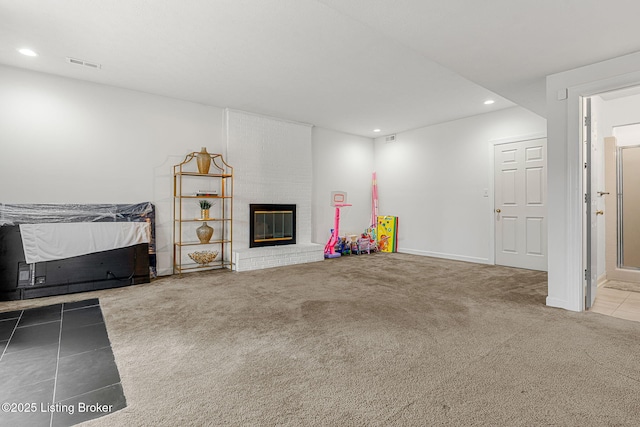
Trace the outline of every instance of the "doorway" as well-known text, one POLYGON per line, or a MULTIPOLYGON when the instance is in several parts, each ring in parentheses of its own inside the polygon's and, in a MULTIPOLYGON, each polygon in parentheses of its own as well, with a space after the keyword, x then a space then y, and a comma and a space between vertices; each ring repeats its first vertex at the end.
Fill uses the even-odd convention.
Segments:
POLYGON ((585 164, 583 187, 585 191, 585 201, 583 215, 583 231, 585 275, 585 308, 600 313, 640 321, 640 242, 640 224, 634 223, 640 216, 640 172, 640 120, 640 86, 597 94, 585 98, 583 104, 584 125, 583 130, 583 144, 585 164))

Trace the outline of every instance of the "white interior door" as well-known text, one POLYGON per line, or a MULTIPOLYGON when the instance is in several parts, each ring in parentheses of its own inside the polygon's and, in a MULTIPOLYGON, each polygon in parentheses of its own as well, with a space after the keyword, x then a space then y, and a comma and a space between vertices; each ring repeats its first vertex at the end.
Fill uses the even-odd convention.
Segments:
POLYGON ((495 262, 499 265, 546 271, 547 267, 547 222, 546 215, 547 179, 546 138, 495 145, 494 149, 495 161, 494 181, 495 195, 495 262))

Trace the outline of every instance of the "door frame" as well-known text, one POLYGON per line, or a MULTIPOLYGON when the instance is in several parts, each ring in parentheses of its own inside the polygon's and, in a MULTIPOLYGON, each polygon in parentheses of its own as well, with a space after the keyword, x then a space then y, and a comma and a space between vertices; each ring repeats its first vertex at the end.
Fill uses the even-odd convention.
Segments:
MULTIPOLYGON (((586 311, 586 296, 584 272, 586 265, 585 254, 590 253, 591 248, 587 246, 584 228, 585 217, 584 212, 584 195, 583 174, 585 159, 583 147, 583 112, 582 99, 606 92, 618 90, 636 86, 640 86, 640 71, 629 74, 575 86, 567 88, 567 112, 568 122, 567 137, 571 145, 567 153, 567 172, 566 176, 569 189, 576 189, 575 194, 573 190, 566 201, 569 218, 566 231, 567 241, 567 262, 565 266, 569 283, 567 301, 570 305, 569 309, 580 311, 586 311)), ((546 304, 554 306, 550 302, 548 296, 546 304)))
POLYGON ((595 123, 592 105, 592 96, 589 97, 581 97, 581 107, 582 129, 581 133, 582 147, 582 155, 584 160, 583 177, 584 207, 582 220, 583 228, 583 252, 584 274, 584 309, 591 308, 597 295, 598 277, 598 245, 603 243, 598 241, 598 229, 596 189, 593 185, 594 181, 596 160, 594 156, 594 144, 598 143, 593 141, 593 136, 595 123))
POLYGON ((546 139, 547 135, 545 131, 536 133, 522 135, 495 139, 490 140, 488 144, 489 158, 489 187, 488 191, 489 205, 488 217, 490 226, 489 229, 489 256, 488 263, 492 265, 496 265, 495 262, 496 257, 495 254, 496 243, 495 228, 496 227, 494 214, 496 209, 495 202, 495 147, 499 145, 517 142, 521 142, 539 139, 546 139))

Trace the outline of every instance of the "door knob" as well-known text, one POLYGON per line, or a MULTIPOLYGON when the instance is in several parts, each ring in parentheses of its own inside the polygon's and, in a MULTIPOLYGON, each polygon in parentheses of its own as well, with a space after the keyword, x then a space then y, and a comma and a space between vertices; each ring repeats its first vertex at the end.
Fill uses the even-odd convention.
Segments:
POLYGON ((598 194, 600 196, 611 194, 608 192, 598 191, 597 195, 598 194))
POLYGON ((501 209, 496 209, 495 211, 496 213, 500 213, 501 211, 501 209))
POLYGON ((604 211, 602 210, 598 210, 594 213, 597 215, 603 215, 604 213, 604 211))

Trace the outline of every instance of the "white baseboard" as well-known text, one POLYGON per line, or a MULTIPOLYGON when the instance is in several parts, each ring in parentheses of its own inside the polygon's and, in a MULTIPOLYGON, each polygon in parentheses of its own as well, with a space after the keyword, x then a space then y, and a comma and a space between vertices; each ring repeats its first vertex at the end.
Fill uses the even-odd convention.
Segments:
POLYGON ((580 312, 584 310, 580 307, 577 307, 565 300, 562 300, 555 298, 547 296, 546 301, 546 305, 550 307, 565 309, 571 311, 580 312))
POLYGON ((598 288, 602 287, 606 284, 607 280, 607 276, 605 271, 601 276, 598 277, 597 282, 597 286, 598 288))
POLYGON ((157 269, 157 275, 158 277, 163 276, 169 276, 173 274, 173 272, 172 268, 165 268, 163 269, 157 269))
POLYGON ((424 256, 446 259, 468 262, 474 263, 485 264, 492 264, 487 258, 472 257, 460 255, 442 253, 410 249, 408 248, 398 248, 396 252, 403 253, 424 256))

